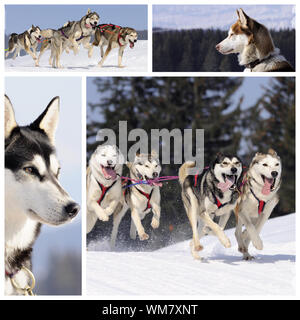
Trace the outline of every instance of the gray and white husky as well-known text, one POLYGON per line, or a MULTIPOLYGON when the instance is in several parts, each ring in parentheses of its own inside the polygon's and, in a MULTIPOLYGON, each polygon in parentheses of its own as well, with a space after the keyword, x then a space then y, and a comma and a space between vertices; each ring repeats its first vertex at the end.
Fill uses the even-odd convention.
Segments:
POLYGON ((98 24, 99 20, 99 16, 96 12, 92 12, 89 8, 87 12, 79 21, 68 21, 64 26, 57 30, 53 29, 46 29, 42 31, 42 35, 44 36, 45 40, 42 45, 39 57, 36 66, 38 66, 40 58, 47 49, 51 48, 51 54, 49 64, 54 67, 61 68, 60 58, 62 54, 66 49, 67 53, 69 48, 73 50, 74 54, 78 54, 80 44, 84 44, 83 45, 88 51, 88 56, 91 57, 93 50, 93 46, 90 42, 91 38, 95 32, 95 28, 98 24))
POLYGON ((28 126, 17 126, 12 105, 9 98, 5 95, 5 295, 18 295, 27 294, 31 279, 31 257, 32 247, 39 233, 42 224, 46 224, 56 226, 70 221, 76 216, 80 209, 79 205, 74 202, 58 181, 60 166, 55 153, 55 133, 58 122, 59 112, 59 97, 55 97, 40 116, 28 126))
MULTIPOLYGON (((203 249, 199 239, 210 230, 217 236, 222 244, 227 248, 231 246, 230 241, 223 231, 226 223, 222 226, 213 221, 214 216, 226 216, 235 208, 239 194, 237 188, 241 178, 242 168, 242 164, 240 160, 237 156, 229 155, 224 155, 219 153, 214 161, 209 168, 204 169, 199 175, 189 175, 189 169, 195 167, 195 162, 186 162, 180 167, 179 174, 179 179, 182 189, 182 197, 185 209, 191 225, 193 234, 193 239, 190 244, 192 256, 196 259, 201 259, 198 252, 203 249)), ((220 222, 221 225, 224 223, 220 222)))
POLYGON ((6 58, 11 53, 15 52, 13 56, 13 59, 15 59, 22 49, 26 51, 32 57, 34 61, 37 61, 36 50, 38 45, 41 41, 42 36, 41 35, 41 29, 37 26, 32 25, 28 30, 20 34, 14 33, 12 33, 9 37, 8 46, 8 50, 6 53, 6 58))
POLYGON ((91 156, 87 170, 87 233, 89 233, 93 228, 97 220, 108 221, 111 214, 115 211, 121 200, 122 196, 121 178, 124 158, 118 148, 114 145, 99 145, 91 156))
MULTIPOLYGON (((161 210, 160 203, 160 189, 161 183, 154 182, 150 184, 140 184, 125 188, 122 200, 122 207, 114 212, 113 227, 111 237, 111 247, 114 248, 117 236, 119 225, 126 212, 130 209, 131 211, 131 218, 130 237, 135 240, 138 233, 140 240, 146 240, 150 237, 145 231, 141 221, 152 209, 153 215, 151 225, 153 229, 159 228, 161 210)), ((156 152, 152 150, 151 154, 136 154, 135 158, 133 162, 128 162, 127 165, 130 171, 130 179, 128 182, 127 186, 134 184, 134 181, 155 179, 159 177, 161 170, 161 166, 156 152)))
POLYGON ((246 15, 246 13, 240 8, 237 12, 238 18, 237 22, 230 27, 227 38, 218 44, 216 45, 216 49, 221 53, 225 55, 233 53, 238 54, 238 60, 240 65, 245 67, 245 72, 293 72, 294 70, 288 61, 280 54, 280 50, 274 46, 274 44, 268 29, 263 25, 246 15))
POLYGON ((263 250, 263 243, 259 235, 265 223, 268 219, 279 200, 278 191, 281 184, 281 176, 282 166, 280 158, 274 150, 270 149, 267 154, 257 153, 253 158, 241 189, 241 196, 238 201, 237 205, 238 211, 238 221, 235 234, 238 244, 238 250, 242 253, 245 260, 251 260, 253 257, 249 254, 248 249, 250 240, 257 250, 263 250), (242 227, 244 225, 245 229, 242 233, 242 227))

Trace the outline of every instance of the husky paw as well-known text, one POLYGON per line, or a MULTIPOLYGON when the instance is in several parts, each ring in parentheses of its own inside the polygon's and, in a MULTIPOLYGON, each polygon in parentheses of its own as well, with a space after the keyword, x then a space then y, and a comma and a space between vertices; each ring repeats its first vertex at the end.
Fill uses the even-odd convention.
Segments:
POLYGON ((151 226, 153 229, 157 229, 159 226, 159 221, 156 219, 152 219, 151 226))
POLYGON ((244 253, 243 256, 243 260, 248 261, 252 261, 250 260, 256 259, 248 253, 244 253))
POLYGON ((122 65, 118 65, 119 68, 124 68, 126 67, 122 65))
POLYGON ((225 248, 230 248, 231 247, 231 243, 229 239, 226 237, 225 238, 221 240, 221 241, 225 248))
POLYGON ((139 236, 139 237, 141 241, 148 240, 149 239, 149 235, 146 233, 144 233, 139 236))
POLYGON ((109 219, 109 217, 105 214, 100 214, 102 215, 98 215, 98 216, 101 221, 108 221, 109 219))
POLYGON ((262 240, 258 237, 258 239, 256 239, 256 240, 252 242, 254 247, 258 250, 262 250, 263 248, 263 244, 262 240))

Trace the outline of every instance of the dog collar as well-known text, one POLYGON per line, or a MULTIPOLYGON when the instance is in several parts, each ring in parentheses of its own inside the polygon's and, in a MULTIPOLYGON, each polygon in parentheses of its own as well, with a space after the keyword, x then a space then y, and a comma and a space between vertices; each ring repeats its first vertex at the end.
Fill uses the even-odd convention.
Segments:
POLYGON ((258 212, 259 216, 263 211, 266 203, 266 201, 260 200, 255 194, 251 188, 250 189, 250 190, 255 199, 258 201, 258 212))
POLYGON ((101 190, 101 195, 97 202, 100 206, 105 196, 108 191, 117 181, 116 179, 110 186, 106 187, 102 184, 96 180, 101 190))
POLYGON ((269 55, 269 56, 263 59, 257 59, 254 61, 244 65, 244 67, 252 70, 253 69, 258 65, 268 60, 273 56, 271 55, 269 55))

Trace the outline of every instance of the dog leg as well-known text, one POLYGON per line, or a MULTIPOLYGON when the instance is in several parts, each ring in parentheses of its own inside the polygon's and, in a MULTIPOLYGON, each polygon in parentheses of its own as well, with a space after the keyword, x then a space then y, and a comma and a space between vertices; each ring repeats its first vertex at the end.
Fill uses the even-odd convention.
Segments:
POLYGON ((145 231, 140 218, 139 213, 136 208, 133 208, 131 212, 131 217, 133 220, 139 236, 140 240, 145 240, 149 239, 149 236, 145 231))
POLYGON ((19 54, 21 50, 21 48, 19 47, 17 47, 14 54, 12 59, 15 60, 16 58, 19 54))
POLYGON ((100 53, 102 59, 104 55, 104 53, 103 44, 101 44, 100 47, 100 53))
POLYGON ((99 67, 103 67, 102 66, 108 55, 112 49, 111 44, 108 44, 107 48, 103 57, 99 63, 98 64, 99 67))
POLYGON ((130 238, 133 240, 137 239, 136 238, 137 233, 137 229, 136 228, 133 220, 131 220, 130 231, 130 238))
POLYGON ((227 248, 231 247, 231 245, 230 241, 218 224, 216 223, 212 220, 207 212, 202 212, 204 213, 201 213, 200 217, 204 222, 215 234, 219 239, 222 244, 223 244, 225 248, 227 248))
POLYGON ((96 223, 97 219, 98 219, 96 215, 92 212, 87 211, 86 229, 86 233, 89 233, 93 228, 96 223))
POLYGON ((117 206, 115 213, 114 211, 113 220, 113 226, 111 234, 110 244, 112 249, 114 250, 117 237, 119 225, 121 221, 128 209, 128 207, 125 203, 123 206, 123 208, 121 204, 119 205, 121 206, 117 206))
POLYGON ((124 51, 124 47, 120 47, 119 49, 118 60, 118 66, 119 68, 123 68, 126 67, 122 65, 122 59, 124 51))
POLYGON ((151 205, 152 205, 153 216, 152 218, 151 225, 153 229, 157 229, 159 227, 160 221, 161 210, 160 206, 156 203, 152 203, 151 205))
POLYGON ((243 259, 246 260, 251 260, 255 258, 251 256, 248 251, 248 245, 246 245, 243 239, 242 234, 242 223, 240 219, 239 219, 237 223, 235 231, 235 235, 238 245, 238 251, 242 253, 243 255, 243 259))
POLYGON ((36 66, 39 66, 39 64, 41 57, 43 54, 49 47, 50 46, 49 41, 45 40, 42 44, 40 50, 40 52, 38 58, 36 62, 36 66))

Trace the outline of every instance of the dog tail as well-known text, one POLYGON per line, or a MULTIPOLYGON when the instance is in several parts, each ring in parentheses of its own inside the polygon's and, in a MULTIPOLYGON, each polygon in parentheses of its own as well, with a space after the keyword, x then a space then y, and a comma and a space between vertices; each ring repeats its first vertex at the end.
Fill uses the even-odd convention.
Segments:
POLYGON ((180 184, 184 184, 183 183, 185 179, 189 174, 188 173, 188 169, 190 168, 194 168, 196 164, 195 161, 189 161, 185 162, 180 168, 179 171, 179 180, 180 184))

